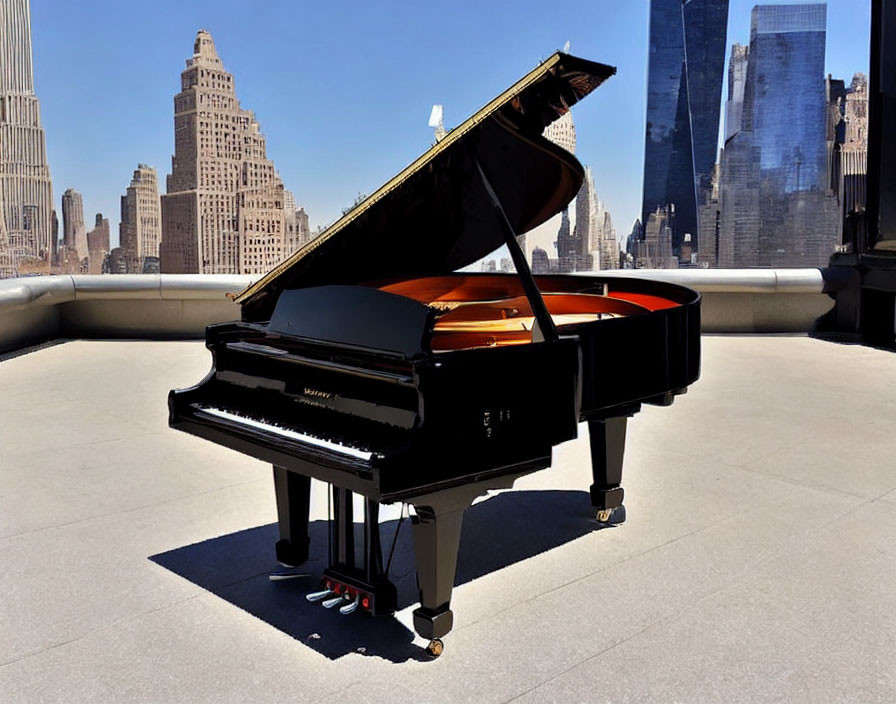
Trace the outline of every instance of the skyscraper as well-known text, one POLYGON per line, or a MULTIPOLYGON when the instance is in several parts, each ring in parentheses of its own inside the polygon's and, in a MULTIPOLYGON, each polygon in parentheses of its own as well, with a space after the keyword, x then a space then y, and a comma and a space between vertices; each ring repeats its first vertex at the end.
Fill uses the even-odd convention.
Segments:
POLYGON ((852 212, 862 212, 866 207, 867 146, 868 130, 868 80, 864 73, 856 73, 848 89, 844 86, 836 105, 830 105, 828 133, 829 145, 829 162, 831 169, 831 188, 840 200, 842 216, 840 222, 852 212))
POLYGON ((167 193, 161 197, 162 239, 160 250, 162 271, 168 273, 265 273, 286 257, 283 185, 266 153, 265 140, 252 112, 242 109, 235 93, 233 76, 224 69, 210 34, 202 29, 197 33, 193 53, 181 75, 181 92, 174 97, 175 154, 172 159, 172 172, 167 179, 167 193))
POLYGON ((303 208, 295 208, 291 209, 287 208, 285 212, 286 252, 288 256, 300 249, 312 239, 309 226, 309 219, 307 214, 303 208))
POLYGON ((49 262, 55 252, 55 243, 51 234, 52 186, 46 155, 45 136, 41 125, 38 99, 34 93, 29 0, 3 0, 0 4, 0 217, 3 221, 0 238, 0 248, 5 238, 11 251, 5 258, 39 257, 49 262))
POLYGON ((673 249, 677 252, 685 233, 690 233, 699 249, 697 206, 699 190, 708 188, 716 156, 721 90, 724 66, 728 8, 728 0, 651 0, 650 12, 648 85, 642 222, 646 223, 659 206, 675 205, 675 224, 672 234, 673 249))
MULTIPOLYGON (((561 211, 555 246, 558 257, 560 271, 569 272, 584 268, 584 262, 582 256, 583 248, 580 239, 576 237, 575 232, 571 227, 569 217, 569 210, 568 206, 561 211)), ((576 134, 571 112, 567 111, 563 116, 546 127, 542 135, 573 155, 576 150, 576 134)), ((524 252, 527 251, 526 234, 517 238, 524 252)), ((557 216, 548 221, 545 225, 549 227, 556 224, 557 216)))
POLYGON ((95 224, 94 229, 87 233, 88 253, 88 273, 93 274, 98 274, 102 273, 104 260, 110 249, 110 228, 108 219, 102 217, 102 213, 96 213, 95 224))
POLYGON ((672 234, 674 230, 675 212, 674 204, 663 207, 657 207, 655 211, 650 214, 644 227, 644 238, 638 243, 636 256, 637 268, 678 268, 678 258, 673 254, 672 243, 672 234))
POLYGON ((583 271, 619 268, 619 249, 611 218, 603 203, 597 195, 591 166, 586 166, 585 178, 575 201, 576 222, 571 246, 575 248, 574 264, 576 268, 569 271, 583 271))
POLYGON ((12 249, 10 245, 8 235, 5 228, 5 223, 2 217, 0 217, 0 279, 14 277, 17 275, 17 271, 16 260, 12 249))
POLYGON ((159 258, 159 247, 161 239, 161 222, 160 201, 156 171, 154 167, 143 164, 138 164, 125 195, 121 196, 121 216, 119 228, 119 239, 123 255, 133 273, 142 273, 145 257, 159 258))
POLYGON ((752 11, 750 49, 734 45, 731 63, 747 61, 741 107, 738 93, 729 86, 728 137, 722 154, 719 196, 720 215, 719 266, 817 266, 826 263, 837 238, 837 200, 828 196, 828 171, 826 167, 827 124, 827 99, 824 75, 826 7, 825 3, 789 5, 758 5, 752 11))
POLYGON ((88 258, 88 246, 85 225, 82 194, 73 188, 67 188, 62 197, 63 227, 63 242, 65 247, 75 251, 78 261, 88 258))
POLYGON ((576 153, 576 134, 571 112, 568 111, 558 119, 548 125, 543 132, 543 136, 572 154, 576 153))
POLYGON ((561 220, 557 236, 556 244, 558 255, 558 272, 573 272, 581 268, 581 244, 570 224, 568 206, 560 212, 561 220))
POLYGON ((606 270, 620 268, 620 247, 610 213, 603 206, 601 201, 598 213, 596 232, 597 236, 592 246, 592 260, 594 269, 606 270))

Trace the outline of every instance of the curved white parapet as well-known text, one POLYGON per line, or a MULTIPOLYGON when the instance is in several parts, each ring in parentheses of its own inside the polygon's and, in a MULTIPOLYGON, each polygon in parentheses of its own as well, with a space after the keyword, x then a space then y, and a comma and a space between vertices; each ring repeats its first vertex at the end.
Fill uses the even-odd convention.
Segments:
POLYGON ((598 275, 644 278, 672 283, 690 287, 704 294, 712 293, 801 294, 835 293, 848 283, 842 270, 810 268, 793 269, 739 269, 615 270, 593 272, 598 275))
MULTIPOLYGON (((0 352, 55 338, 199 338, 208 324, 239 319, 240 309, 230 298, 250 285, 258 277, 245 275, 74 275, 40 276, 0 280, 0 352)), ((665 281, 691 287, 703 294, 702 325, 703 332, 807 332, 813 330, 817 319, 833 308, 833 294, 848 287, 848 276, 835 269, 685 269, 677 270, 615 270, 590 273, 611 277, 630 277, 665 281)))
POLYGON ((53 305, 83 300, 228 300, 226 295, 240 293, 259 277, 244 275, 219 275, 129 274, 125 275, 63 275, 26 277, 0 280, 0 315, 32 305, 53 305))
POLYGON ((35 276, 0 280, 0 316, 10 312, 38 305, 54 305, 74 300, 75 292, 73 277, 69 276, 35 276))
MULTIPOLYGON (((819 319, 833 310, 835 302, 834 296, 849 289, 854 275, 842 268, 801 268, 797 269, 690 269, 668 270, 613 270, 598 273, 611 277, 647 278, 687 286, 701 292, 701 330, 706 333, 781 333, 810 332, 816 329, 819 319)), ((843 293, 844 301, 849 294, 843 293)))
POLYGON ((239 308, 230 297, 248 287, 257 277, 234 275, 76 275, 40 276, 0 280, 0 352, 55 338, 188 338, 201 336, 207 324, 240 318, 239 308))

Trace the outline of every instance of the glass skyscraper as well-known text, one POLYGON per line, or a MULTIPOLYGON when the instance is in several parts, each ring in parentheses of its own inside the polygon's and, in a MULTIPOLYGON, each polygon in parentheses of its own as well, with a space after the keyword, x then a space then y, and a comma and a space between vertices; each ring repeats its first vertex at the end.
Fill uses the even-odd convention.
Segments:
POLYGON ((650 43, 642 223, 658 208, 674 204, 673 249, 677 253, 685 233, 692 234, 692 242, 699 248, 697 207, 699 191, 710 187, 712 173, 716 158, 721 91, 725 59, 728 0, 650 0, 650 43))
POLYGON ((808 5, 759 5, 752 10, 750 60, 748 65, 742 129, 753 132, 755 144, 760 147, 760 166, 764 181, 774 180, 773 188, 781 194, 821 188, 824 180, 825 163, 826 103, 824 73, 826 26, 826 4, 808 5))
POLYGON ((760 5, 753 8, 749 49, 735 45, 732 52, 727 133, 721 168, 721 211, 719 265, 723 266, 817 266, 825 263, 833 248, 834 199, 826 198, 827 156, 827 101, 824 74, 826 25, 825 3, 781 5, 760 5))

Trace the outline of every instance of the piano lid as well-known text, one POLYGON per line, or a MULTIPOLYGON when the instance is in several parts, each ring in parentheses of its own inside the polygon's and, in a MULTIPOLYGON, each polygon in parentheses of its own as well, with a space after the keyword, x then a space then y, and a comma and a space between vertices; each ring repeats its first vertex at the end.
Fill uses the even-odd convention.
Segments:
POLYGON ((444 274, 471 264, 504 244, 501 227, 476 167, 479 161, 517 235, 521 235, 556 215, 576 196, 584 176, 582 167, 575 157, 542 136, 544 128, 567 112, 569 108, 615 73, 615 68, 557 52, 449 133, 443 139, 317 237, 235 298, 243 307, 244 320, 268 320, 281 290, 332 284, 354 284, 373 279, 444 274))

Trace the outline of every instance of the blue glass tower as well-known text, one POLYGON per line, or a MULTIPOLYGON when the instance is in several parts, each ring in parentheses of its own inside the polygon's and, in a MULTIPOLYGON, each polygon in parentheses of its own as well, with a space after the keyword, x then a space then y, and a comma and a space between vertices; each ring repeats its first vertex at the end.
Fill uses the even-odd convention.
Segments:
POLYGON ((699 250, 697 205, 699 189, 709 186, 716 155, 722 80, 725 60, 728 0, 650 0, 650 41, 642 223, 660 206, 674 205, 673 249, 677 253, 684 234, 689 233, 699 250))
POLYGON ((826 26, 826 3, 809 4, 763 5, 753 7, 749 50, 733 52, 731 61, 746 62, 742 105, 732 110, 738 98, 732 90, 729 99, 729 117, 735 116, 734 124, 728 124, 728 136, 722 160, 721 235, 726 242, 720 251, 720 266, 818 266, 826 263, 837 237, 835 199, 826 198, 827 120, 827 98, 824 74, 826 26))
POLYGON ((789 193, 822 188, 825 170, 826 122, 826 99, 824 77, 826 25, 826 4, 819 3, 807 5, 762 5, 754 7, 752 12, 750 54, 744 98, 743 130, 753 132, 753 143, 760 148, 760 169, 764 180, 778 192, 789 193))

